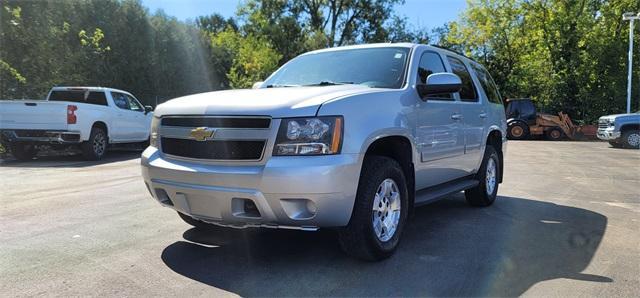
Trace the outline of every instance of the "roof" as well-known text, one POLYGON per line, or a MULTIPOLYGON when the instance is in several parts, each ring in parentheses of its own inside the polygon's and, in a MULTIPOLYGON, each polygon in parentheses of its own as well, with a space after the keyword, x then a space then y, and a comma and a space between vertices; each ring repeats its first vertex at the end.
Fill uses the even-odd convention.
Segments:
POLYGON ((80 90, 101 91, 111 91, 124 93, 128 94, 132 94, 130 92, 118 89, 106 87, 92 86, 56 86, 51 89, 52 90, 58 91, 63 90, 80 90))
POLYGON ((429 45, 414 43, 374 43, 372 44, 364 44, 343 46, 321 49, 308 52, 301 55, 302 56, 310 54, 314 54, 328 52, 346 50, 357 49, 380 48, 415 48, 421 46, 433 49, 434 50, 445 51, 450 53, 467 59, 476 62, 474 59, 470 58, 463 54, 454 50, 439 46, 435 45, 429 45))

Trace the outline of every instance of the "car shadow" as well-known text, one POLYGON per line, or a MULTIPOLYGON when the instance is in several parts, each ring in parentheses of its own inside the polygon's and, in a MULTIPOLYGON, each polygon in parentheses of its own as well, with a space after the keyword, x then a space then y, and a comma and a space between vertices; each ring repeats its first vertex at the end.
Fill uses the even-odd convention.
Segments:
POLYGON ((104 164, 123 161, 140 158, 141 154, 141 150, 123 149, 110 149, 100 161, 87 161, 80 153, 63 153, 42 155, 38 155, 35 159, 27 161, 19 161, 10 157, 0 160, 0 167, 31 168, 76 168, 87 167, 104 164))
POLYGON ((607 217, 588 210, 521 198, 502 197, 490 208, 473 208, 467 206, 462 195, 456 195, 451 198, 418 208, 406 228, 402 242, 393 257, 380 262, 363 262, 344 255, 338 246, 336 232, 325 230, 315 233, 280 230, 263 230, 257 229, 222 231, 187 230, 183 235, 185 241, 177 241, 164 249, 161 258, 170 269, 188 278, 244 296, 519 296, 537 282, 559 278, 566 278, 592 282, 612 282, 611 278, 581 273, 591 261, 605 233, 607 217))

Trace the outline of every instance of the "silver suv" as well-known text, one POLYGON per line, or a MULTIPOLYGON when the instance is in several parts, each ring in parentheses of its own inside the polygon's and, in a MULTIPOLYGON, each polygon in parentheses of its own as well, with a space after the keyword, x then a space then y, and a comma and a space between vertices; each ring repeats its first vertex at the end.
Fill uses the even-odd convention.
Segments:
POLYGON ((417 44, 374 44, 327 49, 306 53, 290 61, 253 89, 219 91, 176 98, 157 107, 152 123, 151 144, 142 154, 142 173, 151 195, 164 206, 175 209, 186 222, 197 227, 262 227, 296 229, 313 231, 322 228, 338 228, 340 245, 349 254, 366 260, 378 260, 390 256, 397 247, 411 210, 415 207, 463 190, 467 200, 472 206, 489 206, 494 202, 503 174, 503 158, 506 148, 506 119, 500 95, 490 75, 480 64, 448 50, 417 44))

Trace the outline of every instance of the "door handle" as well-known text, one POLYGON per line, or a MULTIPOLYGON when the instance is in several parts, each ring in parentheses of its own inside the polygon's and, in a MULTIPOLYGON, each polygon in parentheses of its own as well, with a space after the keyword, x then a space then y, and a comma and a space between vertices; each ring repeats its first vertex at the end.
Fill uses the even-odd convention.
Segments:
POLYGON ((479 114, 479 117, 485 119, 483 118, 487 118, 487 113, 486 113, 483 112, 479 114))
POLYGON ((463 118, 461 114, 459 114, 455 113, 451 115, 451 119, 455 120, 457 121, 462 119, 463 118))

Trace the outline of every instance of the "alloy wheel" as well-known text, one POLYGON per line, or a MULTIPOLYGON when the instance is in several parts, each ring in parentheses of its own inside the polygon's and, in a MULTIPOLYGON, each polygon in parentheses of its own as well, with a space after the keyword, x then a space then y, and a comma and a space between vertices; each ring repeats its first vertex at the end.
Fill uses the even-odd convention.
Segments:
POLYGON ((374 231, 378 239, 383 242, 389 241, 393 236, 397 229, 401 214, 401 195, 397 184, 393 179, 387 178, 379 186, 376 192, 373 204, 373 215, 372 222, 374 231))

